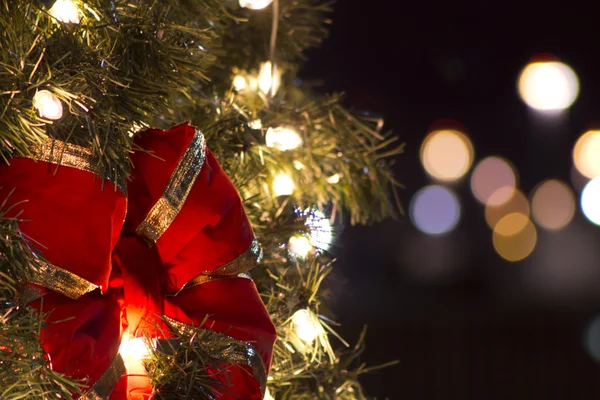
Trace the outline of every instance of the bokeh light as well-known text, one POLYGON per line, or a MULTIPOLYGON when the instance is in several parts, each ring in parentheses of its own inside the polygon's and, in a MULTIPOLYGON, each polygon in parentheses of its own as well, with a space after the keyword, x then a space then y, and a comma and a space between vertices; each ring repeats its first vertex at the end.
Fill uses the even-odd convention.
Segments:
POLYGON ((295 189, 295 184, 291 177, 284 173, 280 173, 276 175, 273 181, 273 189, 276 196, 291 195, 295 189))
POLYGON ((261 91, 265 94, 275 95, 280 85, 281 81, 281 75, 277 68, 277 66, 272 64, 270 61, 265 61, 267 62, 262 63, 259 71, 258 78, 258 86, 261 91))
POLYGON ((498 206, 506 202, 513 196, 516 183, 516 174, 510 163, 503 158, 492 156, 481 160, 474 169, 471 178, 471 189, 474 196, 482 203, 487 205, 498 206))
POLYGON ((245 89, 247 85, 246 79, 242 76, 240 75, 236 75, 233 81, 233 85, 236 90, 241 91, 245 89))
POLYGON ((520 227, 510 227, 511 231, 515 229, 521 229, 525 228, 530 211, 529 203, 526 197, 520 190, 509 187, 502 187, 494 192, 490 198, 489 204, 486 205, 485 210, 485 218, 488 225, 491 229, 496 229, 501 234, 508 235, 510 234, 501 230, 506 226, 504 225, 497 225, 499 221, 506 216, 513 213, 518 213, 526 217, 520 227), (502 203, 498 200, 504 200, 509 195, 509 200, 502 203))
POLYGON ((468 137, 464 134, 456 130, 439 130, 431 133, 425 138, 422 144, 420 154, 422 164, 426 172, 435 179, 448 182, 457 180, 464 176, 468 171, 472 164, 474 156, 473 147, 468 137))
POLYGON ((446 233, 454 229, 460 218, 460 205, 457 196, 449 189, 445 187, 437 185, 430 185, 419 190, 413 197, 410 204, 409 214, 413 222, 418 229, 425 233, 433 235, 437 235, 446 233))
POLYGON ((537 240, 537 233, 534 225, 525 215, 518 213, 511 213, 502 218, 497 224, 493 233, 493 244, 496 251, 501 257, 508 261, 514 262, 522 260, 531 254, 535 247, 537 240))
POLYGON ((579 82, 575 73, 570 67, 563 63, 555 61, 530 62, 523 70, 519 78, 518 87, 520 95, 524 102, 531 108, 542 111, 554 111, 566 109, 571 106, 576 99, 579 93, 579 82))
POLYGON ((587 219, 591 222, 597 225, 600 225, 600 177, 597 177, 587 183, 583 190, 581 194, 581 207, 584 214, 587 219))
POLYGON ((584 133, 577 141, 573 150, 573 161, 578 171, 587 178, 594 178, 600 176, 600 131, 593 131, 595 130, 584 133))
POLYGON ((573 193, 569 186, 562 182, 557 180, 546 180, 538 185, 534 190, 531 202, 532 204, 532 216, 535 222, 540 226, 546 229, 554 231, 564 228, 572 219, 575 211, 575 198, 573 193))

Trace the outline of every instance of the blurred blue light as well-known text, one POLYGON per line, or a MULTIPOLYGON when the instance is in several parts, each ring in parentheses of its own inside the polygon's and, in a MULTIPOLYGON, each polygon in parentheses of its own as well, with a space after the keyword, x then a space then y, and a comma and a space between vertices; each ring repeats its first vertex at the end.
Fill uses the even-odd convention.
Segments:
POLYGON ((410 206, 409 212, 411 219, 417 228, 426 234, 435 235, 439 235, 449 232, 455 228, 460 218, 460 205, 457 196, 449 189, 439 185, 430 185, 419 190, 413 197, 410 206))

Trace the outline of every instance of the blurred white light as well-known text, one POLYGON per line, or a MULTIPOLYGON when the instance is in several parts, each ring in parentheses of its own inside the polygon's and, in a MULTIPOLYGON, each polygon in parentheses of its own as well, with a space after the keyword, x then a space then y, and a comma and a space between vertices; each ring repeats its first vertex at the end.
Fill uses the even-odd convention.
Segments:
POLYGON ((246 80, 243 76, 239 75, 238 75, 234 78, 233 83, 233 85, 236 90, 240 91, 246 88, 247 84, 246 80))
POLYGON ((290 176, 284 173, 280 173, 274 178, 273 185, 273 189, 276 196, 280 196, 291 195, 295 188, 294 182, 290 176))
POLYGON ((600 225, 600 177, 597 177, 587 183, 583 190, 581 194, 581 207, 584 214, 587 219, 591 222, 597 225, 600 225))
POLYGON ((248 124, 248 126, 252 129, 259 130, 257 129, 262 129, 262 121, 259 119, 255 119, 257 120, 250 121, 248 124))
POLYGON ((563 63, 554 61, 548 62, 534 62, 527 65, 522 72, 520 76, 518 86, 520 95, 524 102, 530 107, 534 109, 543 111, 562 110, 571 106, 577 97, 579 92, 579 82, 575 73, 570 67, 563 63))
POLYGON ((458 222, 460 217, 460 205, 457 196, 449 189, 445 187, 437 185, 432 185, 420 189, 413 197, 411 201, 409 213, 412 220, 416 227, 423 232, 428 234, 435 235, 446 233, 454 229, 458 222))
POLYGON ((273 148, 283 151, 291 150, 299 147, 303 144, 303 140, 296 130, 289 127, 278 127, 274 128, 268 127, 265 137, 265 141, 267 146, 273 148))
POLYGON ((573 150, 573 159, 575 166, 580 173, 584 176, 591 179, 600 176, 600 131, 588 131, 579 138, 576 143, 573 150))
POLYGON ((57 120, 61 118, 63 114, 63 109, 61 101, 54 94, 47 90, 40 90, 34 95, 33 100, 33 105, 38 111, 40 117, 45 118, 52 120, 57 120))
POLYGON ((273 0, 239 0, 239 6, 255 10, 263 9, 264 8, 271 4, 273 0))
POLYGON ((80 11, 73 1, 69 0, 56 0, 53 6, 48 11, 51 16, 64 23, 80 23, 80 11))
POLYGON ((464 176, 472 165, 474 154, 473 147, 468 137, 461 132, 454 130, 439 130, 431 133, 425 138, 421 147, 420 155, 422 164, 427 173, 434 178, 439 180, 448 182, 457 180, 464 176))
POLYGON ((313 342, 318 336, 325 333, 324 329, 321 324, 316 315, 307 309, 300 309, 293 314, 292 319, 292 323, 296 334, 304 343, 309 344, 313 342))
POLYGON ((313 248, 311 241, 307 238, 300 235, 290 237, 288 244, 288 249, 295 255, 302 258, 306 258, 308 254, 312 252, 313 248))
POLYGON ((331 176, 327 178, 327 182, 333 184, 337 184, 340 180, 340 174, 336 173, 337 174, 331 175, 331 176))
POLYGON ((266 388, 265 394, 263 398, 263 400, 275 400, 274 396, 273 398, 269 391, 269 388, 266 388))
POLYGON ((270 61, 265 61, 267 62, 262 63, 260 69, 258 77, 258 87, 264 94, 268 94, 275 95, 280 85, 281 74, 279 72, 276 65, 272 65, 270 61))
POLYGON ((516 185, 516 175, 511 165, 503 158, 492 156, 494 157, 488 157, 480 161, 474 169, 471 178, 471 189, 477 200, 484 204, 494 206, 499 206, 510 200, 514 193, 514 189, 516 185))

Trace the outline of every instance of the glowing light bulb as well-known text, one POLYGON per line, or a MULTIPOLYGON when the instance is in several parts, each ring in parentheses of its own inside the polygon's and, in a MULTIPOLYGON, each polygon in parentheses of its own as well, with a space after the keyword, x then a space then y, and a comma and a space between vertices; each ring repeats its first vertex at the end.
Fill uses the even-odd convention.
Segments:
POLYGON ((270 61, 262 63, 260 69, 258 77, 258 86, 261 91, 265 94, 275 95, 280 85, 281 74, 279 72, 276 66, 272 65, 270 61))
POLYGON ((38 111, 40 117, 45 118, 52 120, 57 120, 61 118, 63 114, 63 110, 61 101, 57 98, 54 94, 47 90, 41 90, 36 93, 33 98, 33 105, 38 111))
POLYGON ((293 314, 292 319, 292 323, 296 334, 304 343, 309 344, 313 342, 317 337, 325 332, 316 315, 307 309, 300 309, 293 314))
POLYGON ((64 23, 80 23, 80 11, 76 5, 72 0, 56 0, 53 6, 48 11, 51 16, 64 23))
POLYGON ((257 10, 262 9, 266 7, 271 4, 273 0, 239 0, 239 5, 242 7, 254 10, 257 10))
POLYGON ((584 214, 587 219, 591 222, 597 225, 600 225, 600 177, 597 177, 587 183, 581 194, 581 207, 584 214))
POLYGON ((234 87, 237 91, 241 91, 245 89, 247 85, 246 79, 242 76, 241 75, 237 75, 234 79, 233 81, 233 85, 234 87))
POLYGON ((250 121, 248 124, 249 128, 257 130, 262 129, 262 121, 259 119, 255 119, 257 120, 250 121))
POLYGON ((295 188, 295 184, 291 177, 284 173, 280 173, 274 178, 273 185, 273 189, 276 196, 291 195, 295 188))
POLYGON ((265 394, 263 398, 263 400, 275 400, 274 396, 273 398, 269 391, 269 388, 266 388, 265 394))
POLYGON ((331 175, 331 176, 327 178, 327 182, 333 184, 337 184, 340 180, 340 174, 336 173, 337 174, 331 175))
POLYGON ((309 239, 303 236, 297 235, 289 238, 288 247, 291 252, 295 255, 299 257, 304 258, 313 251, 313 247, 309 239))
POLYGON ((527 65, 522 72, 520 76, 518 86, 520 95, 524 102, 531 108, 542 111, 553 111, 566 109, 571 106, 577 97, 579 92, 579 82, 575 73, 570 67, 563 63, 554 61, 547 62, 534 62, 527 65))
POLYGON ((291 150, 300 147, 303 143, 302 139, 298 132, 293 129, 289 127, 283 127, 271 128, 271 127, 267 129, 265 137, 265 141, 267 146, 273 148, 283 151, 291 150))
POLYGON ((310 244, 323 250, 329 249, 333 239, 333 229, 330 221, 322 211, 318 209, 309 209, 307 212, 306 225, 310 226, 310 244))

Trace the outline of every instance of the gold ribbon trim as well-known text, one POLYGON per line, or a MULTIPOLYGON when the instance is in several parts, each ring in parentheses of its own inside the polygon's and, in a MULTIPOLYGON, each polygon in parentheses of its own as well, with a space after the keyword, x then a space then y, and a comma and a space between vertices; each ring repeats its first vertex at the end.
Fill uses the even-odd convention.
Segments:
MULTIPOLYGON (((68 143, 48 137, 46 137, 42 142, 30 148, 32 155, 28 157, 35 160, 74 168, 85 171, 91 172, 99 176, 101 176, 97 161, 94 157, 92 149, 68 143)), ((126 184, 124 179, 116 181, 106 178, 115 184, 124 194, 126 191, 126 184)))
POLYGON ((34 272, 30 282, 62 294, 70 298, 75 300, 88 293, 100 287, 71 272, 44 261, 38 259, 36 263, 33 267, 34 272))
POLYGON ((248 249, 238 257, 215 270, 204 272, 200 274, 185 284, 174 296, 178 294, 183 290, 203 284, 216 280, 230 278, 251 278, 248 272, 259 264, 263 256, 262 249, 258 240, 254 237, 248 249))
POLYGON ((197 129, 194 137, 185 152, 172 174, 169 182, 163 194, 148 213, 143 222, 136 228, 136 233, 155 244, 169 227, 182 208, 195 182, 203 167, 206 155, 206 144, 203 134, 197 129))
POLYGON ((195 326, 182 323, 166 316, 162 317, 182 335, 194 338, 199 333, 209 331, 211 335, 227 340, 233 344, 224 349, 222 348, 210 348, 211 340, 205 340, 202 344, 208 347, 213 351, 223 357, 225 361, 235 364, 241 364, 249 366, 253 371, 254 376, 259 383, 262 395, 266 392, 267 375, 265 366, 256 348, 249 343, 231 337, 227 335, 202 328, 195 326))
POLYGON ((81 400, 109 400, 110 397, 114 389, 122 376, 127 372, 121 355, 118 352, 115 357, 107 369, 102 375, 90 388, 84 395, 79 398, 81 400))

